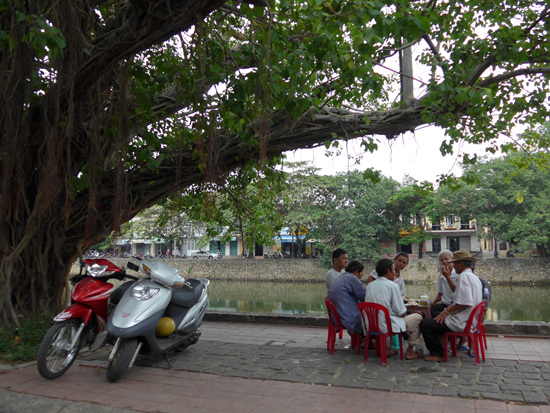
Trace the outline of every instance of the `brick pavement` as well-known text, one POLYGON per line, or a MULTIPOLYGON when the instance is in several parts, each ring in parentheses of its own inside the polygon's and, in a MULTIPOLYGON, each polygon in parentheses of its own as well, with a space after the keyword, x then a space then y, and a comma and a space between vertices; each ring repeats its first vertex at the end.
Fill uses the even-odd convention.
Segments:
POLYGON ((299 412, 351 411, 364 406, 375 412, 454 412, 458 408, 487 413, 497 411, 550 413, 550 340, 540 339, 488 337, 487 361, 476 367, 474 360, 463 353, 448 363, 429 363, 422 360, 402 361, 397 357, 389 359, 387 368, 380 366, 379 359, 371 351, 368 363, 348 347, 349 339, 338 340, 335 355, 326 352, 326 328, 216 322, 205 322, 202 328, 203 335, 197 344, 169 357, 173 364, 169 370, 164 359, 142 360, 117 383, 108 383, 105 377, 106 351, 82 355, 72 368, 61 378, 51 381, 41 378, 33 365, 0 374, 0 412, 13 412, 38 410, 42 413, 62 411, 66 413, 79 412, 118 413, 134 411, 143 412, 217 411, 232 412, 299 412))
MULTIPOLYGON (((389 359, 386 367, 380 366, 380 360, 371 350, 367 364, 362 361, 363 357, 350 350, 341 350, 332 355, 322 348, 315 349, 279 346, 263 346, 204 341, 201 346, 195 346, 172 357, 172 369, 244 378, 278 380, 299 383, 316 384, 429 395, 498 400, 525 403, 548 403, 550 396, 550 367, 548 362, 540 362, 490 359, 476 367, 474 360, 464 353, 446 363, 430 363, 423 360, 401 361, 398 356, 389 359)), ((167 367, 167 363, 162 357, 152 361, 142 360, 138 365, 161 368, 167 367)))

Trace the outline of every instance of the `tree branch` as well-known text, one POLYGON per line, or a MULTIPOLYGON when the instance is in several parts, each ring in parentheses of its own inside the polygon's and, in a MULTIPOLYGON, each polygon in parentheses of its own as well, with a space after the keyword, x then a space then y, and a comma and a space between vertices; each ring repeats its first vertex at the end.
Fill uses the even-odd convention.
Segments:
POLYGON ((422 39, 427 43, 429 48, 432 52, 437 62, 441 64, 445 62, 444 61, 439 52, 439 51, 427 34, 423 34, 422 39))
POLYGON ((480 78, 484 71, 488 69, 495 61, 492 57, 486 61, 481 63, 474 68, 474 69, 464 81, 464 83, 470 86, 474 85, 476 81, 480 78))
POLYGON ((500 75, 490 77, 484 80, 479 82, 476 86, 483 87, 487 87, 504 81, 512 78, 521 76, 525 75, 536 74, 550 74, 550 67, 541 67, 539 68, 526 68, 504 73, 500 75))
POLYGON ((98 32, 88 60, 79 69, 75 82, 75 88, 77 92, 85 89, 96 82, 100 75, 120 62, 170 38, 176 33, 188 30, 198 21, 219 8, 226 1, 222 0, 204 0, 196 2, 185 0, 166 0, 161 2, 141 0, 132 2, 132 6, 127 6, 121 10, 98 32))

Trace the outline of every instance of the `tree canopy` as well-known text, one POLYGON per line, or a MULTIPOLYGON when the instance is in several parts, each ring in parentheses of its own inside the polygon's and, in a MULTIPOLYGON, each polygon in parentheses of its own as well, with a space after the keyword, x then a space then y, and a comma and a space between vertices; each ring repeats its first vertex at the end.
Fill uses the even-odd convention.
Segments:
POLYGON ((405 180, 405 184, 396 191, 388 201, 388 207, 386 216, 392 221, 396 230, 400 232, 400 238, 399 243, 403 245, 410 245, 415 243, 419 245, 419 258, 423 257, 423 245, 426 240, 431 238, 430 234, 426 232, 423 224, 425 211, 428 210, 433 198, 433 187, 431 183, 425 182, 419 185, 410 178, 405 180))
POLYGON ((517 248, 530 250, 536 248, 544 256, 548 256, 550 244, 550 214, 548 213, 550 205, 550 174, 546 164, 547 153, 539 153, 530 158, 525 153, 520 152, 510 154, 504 158, 492 159, 482 159, 476 164, 466 166, 466 173, 476 178, 475 182, 454 191, 445 187, 438 190, 430 207, 426 210, 433 215, 443 216, 453 214, 469 219, 476 218, 481 236, 509 242, 517 248))
MULTIPOLYGON (((364 178, 364 172, 354 171, 332 175, 321 175, 318 168, 304 162, 292 164, 291 172, 279 172, 239 174, 239 182, 246 184, 240 186, 230 180, 226 183, 231 189, 225 192, 223 187, 215 188, 211 185, 197 186, 198 192, 171 197, 171 202, 165 203, 168 215, 172 209, 185 212, 188 217, 204 222, 211 228, 210 236, 227 240, 235 234, 240 234, 248 248, 253 248, 254 242, 271 247, 284 226, 294 237, 294 253, 301 254, 301 244, 295 235, 300 234, 300 240, 313 241, 317 250, 328 253, 323 256, 329 261, 333 249, 343 247, 353 259, 377 259, 385 251, 384 242, 397 239, 398 232, 405 227, 389 218, 390 201, 400 192, 400 184, 383 176, 377 184, 364 178), (201 197, 215 198, 210 202, 203 203, 201 197), (242 188, 241 192, 235 192, 235 188, 242 188), (253 178, 253 182, 246 179, 253 178)), ((399 212, 412 213, 403 205, 399 212)))
MULTIPOLYGON (((162 240, 166 245, 170 249, 174 242, 183 242, 189 238, 204 234, 205 232, 205 225, 190 219, 187 215, 161 206, 166 204, 164 202, 140 212, 136 218, 131 221, 127 228, 121 230, 120 234, 125 238, 136 239, 145 239, 158 241, 162 240)), ((164 249, 158 253, 163 255, 166 250, 164 249)), ((208 240, 202 241, 206 245, 208 240)))
POLYGON ((0 0, 0 304, 1 319, 15 322, 22 311, 59 308, 70 263, 82 252, 143 210, 178 190, 200 182, 223 181, 230 172, 250 161, 270 159, 288 150, 325 144, 335 139, 362 138, 366 150, 376 150, 376 134, 389 139, 431 123, 445 128, 449 137, 440 145, 443 153, 451 152, 456 141, 489 142, 501 135, 509 135, 514 124, 539 124, 548 118, 549 35, 550 10, 547 2, 510 0, 503 3, 485 0, 432 1, 341 0, 224 2, 217 0, 190 1, 186 0, 131 0, 124 2, 77 0, 69 2, 0 0), (401 51, 414 46, 416 94, 394 103, 399 77, 391 65, 401 51))
POLYGON ((331 256, 333 248, 342 247, 348 252, 349 260, 378 259, 385 249, 384 245, 386 241, 393 241, 397 232, 391 221, 387 219, 388 201, 399 186, 392 179, 384 178, 377 183, 364 179, 363 173, 356 171, 347 173, 340 173, 333 177, 324 177, 331 183, 324 195, 320 197, 316 209, 318 226, 314 227, 312 234, 324 248, 325 261, 331 262, 331 256))
POLYGON ((225 181, 216 183, 204 183, 190 186, 180 193, 174 194, 163 204, 167 210, 180 211, 190 218, 206 225, 206 237, 216 237, 225 242, 230 240, 235 234, 239 234, 246 250, 253 259, 255 243, 264 244, 269 244, 273 237, 279 235, 283 225, 281 212, 284 183, 282 173, 266 162, 261 168, 250 165, 246 165, 227 175, 225 181))

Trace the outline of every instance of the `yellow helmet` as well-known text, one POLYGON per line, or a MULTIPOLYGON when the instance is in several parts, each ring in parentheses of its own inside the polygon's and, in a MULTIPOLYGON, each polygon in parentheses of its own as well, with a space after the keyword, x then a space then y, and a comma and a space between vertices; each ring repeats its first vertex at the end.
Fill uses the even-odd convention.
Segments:
POLYGON ((169 317, 164 317, 159 320, 159 322, 156 328, 155 333, 157 337, 166 337, 173 333, 175 330, 175 323, 173 319, 169 317))

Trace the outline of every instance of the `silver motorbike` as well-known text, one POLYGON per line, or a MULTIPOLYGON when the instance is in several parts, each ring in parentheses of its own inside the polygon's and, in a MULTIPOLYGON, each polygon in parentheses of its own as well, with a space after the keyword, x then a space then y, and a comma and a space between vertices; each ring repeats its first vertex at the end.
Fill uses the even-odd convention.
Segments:
POLYGON ((108 333, 117 339, 110 354, 107 372, 107 377, 110 382, 115 382, 122 377, 125 372, 132 367, 138 355, 155 357, 174 349, 182 349, 197 342, 201 333, 198 330, 201 325, 208 306, 207 288, 211 281, 203 278, 185 280, 175 268, 163 261, 142 260, 139 266, 129 261, 128 267, 137 271, 141 270, 147 277, 137 282, 127 290, 108 320, 107 329, 108 333))

